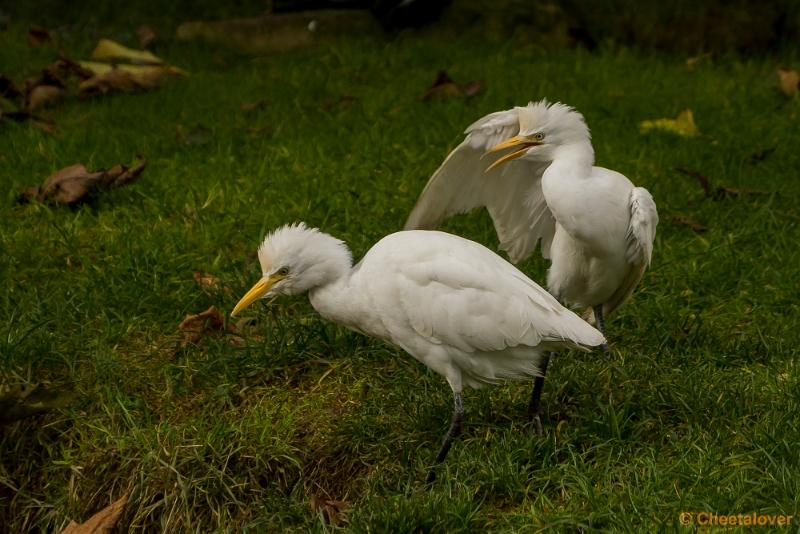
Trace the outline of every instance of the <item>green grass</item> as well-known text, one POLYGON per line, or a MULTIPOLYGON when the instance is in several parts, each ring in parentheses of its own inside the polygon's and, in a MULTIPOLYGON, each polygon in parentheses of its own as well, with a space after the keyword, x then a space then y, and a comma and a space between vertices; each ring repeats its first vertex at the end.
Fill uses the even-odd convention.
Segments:
MULTIPOLYGON (((0 122, 0 182, 5 192, 0 213, 0 372, 4 384, 43 383, 80 394, 71 408, 13 424, 0 433, 0 523, 6 531, 59 531, 70 519, 83 520, 129 490, 131 496, 120 523, 123 531, 298 531, 330 529, 308 509, 311 495, 347 501, 347 528, 357 531, 575 530, 677 530, 679 511, 800 513, 800 374, 798 366, 800 272, 798 103, 777 92, 773 69, 780 63, 799 66, 796 53, 775 59, 721 59, 687 70, 683 58, 646 57, 625 49, 607 48, 597 53, 541 48, 520 38, 487 42, 471 36, 445 40, 428 31, 387 41, 359 38, 279 55, 249 59, 205 46, 166 42, 156 52, 193 74, 150 92, 73 102, 45 112, 59 127, 53 136, 26 125, 0 122), (619 170, 653 193, 661 215, 653 263, 632 301, 607 324, 615 357, 564 353, 551 367, 543 400, 555 408, 543 438, 532 435, 524 417, 529 383, 466 392, 467 425, 430 492, 420 484, 450 417, 451 394, 445 381, 401 351, 319 320, 305 298, 290 299, 253 310, 259 321, 243 344, 232 337, 208 338, 198 346, 176 347, 179 321, 214 304, 226 313, 257 277, 258 267, 247 259, 269 228, 301 219, 349 242, 357 258, 379 238, 400 228, 424 183, 470 122, 486 113, 543 97, 577 106, 591 126, 599 164, 619 170), (13 204, 17 191, 74 162, 96 168, 131 161, 140 152, 150 163, 139 182, 75 209, 13 204), (439 68, 460 82, 485 78, 487 89, 472 100, 420 101, 439 68), (703 137, 685 139, 664 133, 639 134, 639 121, 670 116, 691 107, 703 137), (767 191, 766 195, 706 201, 694 180, 673 170, 680 166, 703 172, 718 185, 767 191), (233 291, 203 291, 193 280, 194 270, 208 270, 233 291), (214 132, 206 144, 186 144, 177 134, 179 124, 186 132, 201 124, 214 132), (679 213, 709 227, 700 235, 670 218, 679 213), (239 106, 262 99, 269 105, 246 113, 239 106), (333 105, 345 94, 356 97, 349 107, 333 105), (759 163, 750 156, 763 149, 775 150, 759 163)), ((21 22, 0 35, 0 66, 18 81, 54 59, 51 49, 28 49, 21 22)), ((478 212, 450 220, 445 228, 497 248, 488 215, 478 212)), ((74 57, 86 57, 94 44, 89 34, 77 33, 66 44, 74 57)), ((546 264, 534 258, 521 266, 535 280, 544 281, 546 264)))

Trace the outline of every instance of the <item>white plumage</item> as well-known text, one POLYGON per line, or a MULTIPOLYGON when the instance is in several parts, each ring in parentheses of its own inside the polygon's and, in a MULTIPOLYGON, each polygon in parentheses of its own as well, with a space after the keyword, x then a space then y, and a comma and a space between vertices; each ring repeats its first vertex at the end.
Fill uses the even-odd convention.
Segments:
POLYGON ((449 234, 433 231, 405 231, 389 235, 372 247, 357 265, 352 266, 351 254, 344 242, 301 223, 279 228, 267 236, 259 250, 263 278, 236 304, 232 316, 259 298, 308 292, 311 304, 323 317, 357 331, 395 344, 447 379, 456 397, 453 422, 437 459, 442 461, 459 429, 463 411, 460 394, 464 386, 476 387, 501 380, 540 375, 540 364, 546 352, 567 347, 585 349, 602 344, 604 339, 601 333, 561 305, 549 294, 512 265, 480 244, 449 234))
POLYGON ((560 103, 550 104, 544 101, 490 114, 471 125, 466 131, 466 138, 447 158, 430 179, 406 223, 405 229, 433 229, 446 217, 485 205, 493 220, 501 245, 514 263, 528 256, 540 241, 542 255, 552 260, 547 279, 548 290, 560 301, 589 308, 587 317, 604 331, 603 316, 610 314, 628 299, 650 262, 658 217, 654 201, 646 189, 634 186, 623 174, 594 165, 594 153, 588 128, 581 114, 560 103), (513 149, 493 163, 485 154, 513 149))

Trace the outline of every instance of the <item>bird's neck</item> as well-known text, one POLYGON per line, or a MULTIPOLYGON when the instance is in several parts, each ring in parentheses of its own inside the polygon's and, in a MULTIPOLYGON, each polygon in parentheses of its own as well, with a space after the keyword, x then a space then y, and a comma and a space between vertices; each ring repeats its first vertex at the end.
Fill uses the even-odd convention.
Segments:
POLYGON ((335 322, 342 322, 340 315, 347 312, 351 305, 351 297, 348 289, 352 272, 351 259, 342 257, 337 261, 328 263, 325 281, 308 290, 308 295, 312 306, 324 317, 335 322))
POLYGON ((591 179, 594 160, 594 153, 590 142, 572 144, 564 145, 554 150, 552 162, 544 172, 542 178, 542 191, 548 206, 556 219, 560 222, 572 217, 573 211, 585 208, 582 202, 576 202, 576 198, 582 198, 589 193, 591 184, 587 181, 591 179))

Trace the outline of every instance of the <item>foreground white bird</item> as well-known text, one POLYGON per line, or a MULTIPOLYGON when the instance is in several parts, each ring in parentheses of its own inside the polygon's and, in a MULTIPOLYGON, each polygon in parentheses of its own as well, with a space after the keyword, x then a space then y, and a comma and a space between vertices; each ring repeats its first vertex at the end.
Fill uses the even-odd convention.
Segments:
MULTIPOLYGON (((476 388, 501 381, 539 375, 544 353, 563 348, 587 349, 605 342, 603 335, 572 312, 563 307, 548 293, 512 265, 480 244, 449 234, 433 231, 403 231, 385 237, 370 249, 357 265, 352 266, 351 253, 344 242, 301 223, 281 227, 267 236, 258 251, 263 276, 240 300, 230 315, 235 315, 258 299, 308 292, 311 305, 325 318, 359 332, 399 346, 432 370, 444 376, 454 392, 455 407, 450 426, 435 462, 442 462, 459 432, 464 411, 461 396, 464 385, 476 388)), ((436 475, 432 466, 426 480, 432 482, 436 475)))
MULTIPOLYGON (((644 188, 636 187, 620 173, 594 165, 594 152, 589 131, 582 115, 567 105, 543 101, 490 114, 467 127, 465 140, 451 153, 430 179, 406 222, 405 230, 435 228, 446 217, 482 206, 488 208, 502 247, 515 263, 527 257, 541 240, 541 254, 552 261, 547 276, 548 290, 561 302, 589 308, 585 316, 605 334, 604 318, 616 310, 628 299, 650 263, 658 218, 656 206, 650 193, 644 188), (483 158, 487 154, 510 150, 494 162, 483 158)), ((539 406, 536 388, 531 402, 539 406)), ((541 378, 536 380, 539 393, 543 382, 541 378)))

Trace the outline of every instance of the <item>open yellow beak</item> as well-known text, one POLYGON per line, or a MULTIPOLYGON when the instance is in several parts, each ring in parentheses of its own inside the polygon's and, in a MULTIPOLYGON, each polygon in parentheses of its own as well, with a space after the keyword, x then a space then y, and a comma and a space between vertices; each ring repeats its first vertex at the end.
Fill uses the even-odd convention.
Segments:
POLYGON ((274 284, 280 280, 280 277, 268 276, 260 279, 238 302, 231 313, 231 317, 232 317, 266 294, 274 284))
POLYGON ((499 165, 506 162, 520 157, 531 147, 540 145, 543 143, 524 136, 516 136, 497 144, 488 150, 486 154, 492 153, 511 148, 520 147, 506 154, 497 160, 484 171, 487 173, 499 165))

